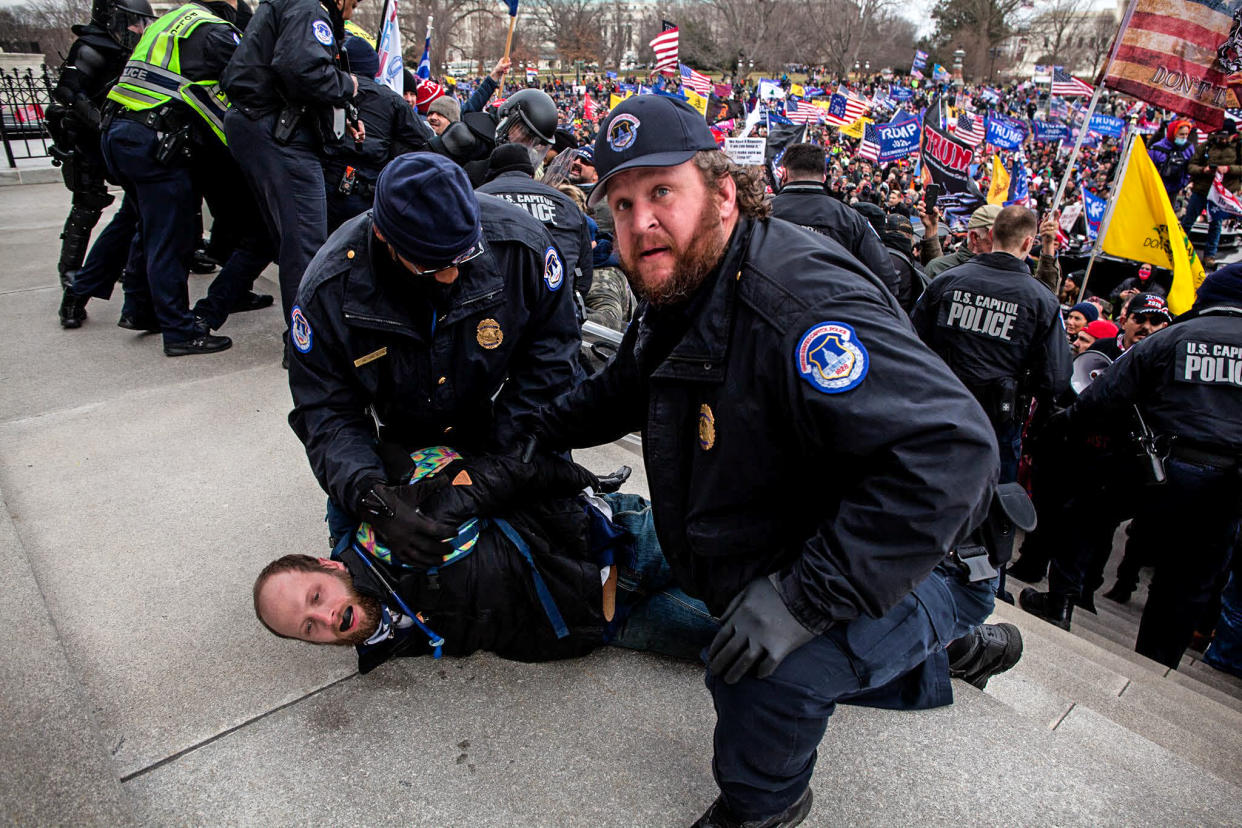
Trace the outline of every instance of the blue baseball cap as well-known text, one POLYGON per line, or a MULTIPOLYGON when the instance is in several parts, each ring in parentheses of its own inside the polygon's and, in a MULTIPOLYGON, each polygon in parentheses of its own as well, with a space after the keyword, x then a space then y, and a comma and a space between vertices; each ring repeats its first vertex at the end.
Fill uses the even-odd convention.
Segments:
POLYGON ((687 103, 679 99, 660 95, 638 95, 626 99, 611 111, 600 127, 594 149, 594 166, 600 178, 587 199, 590 207, 604 197, 608 180, 617 173, 636 167, 672 167, 688 161, 699 151, 719 149, 714 137, 703 116, 687 103))

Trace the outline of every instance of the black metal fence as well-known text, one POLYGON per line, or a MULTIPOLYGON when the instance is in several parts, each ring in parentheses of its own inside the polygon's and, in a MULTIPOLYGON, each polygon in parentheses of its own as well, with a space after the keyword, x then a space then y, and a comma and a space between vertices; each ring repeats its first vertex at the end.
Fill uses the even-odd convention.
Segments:
POLYGON ((9 168, 15 168, 19 159, 47 157, 52 143, 45 122, 45 113, 51 102, 51 91, 56 81, 55 75, 44 66, 38 73, 30 69, 0 72, 0 134, 9 168))

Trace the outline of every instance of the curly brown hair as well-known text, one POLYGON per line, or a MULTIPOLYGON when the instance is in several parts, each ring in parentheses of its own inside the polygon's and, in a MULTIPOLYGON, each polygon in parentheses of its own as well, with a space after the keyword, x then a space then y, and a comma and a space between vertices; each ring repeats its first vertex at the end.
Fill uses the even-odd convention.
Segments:
POLYGON ((719 188, 719 180, 726 176, 732 177, 735 183, 737 192, 736 198, 739 211, 742 215, 757 219, 770 217, 772 210, 771 201, 766 192, 766 185, 763 169, 759 167, 744 167, 732 161, 724 152, 717 150, 703 150, 696 153, 693 159, 695 165, 702 175, 709 190, 716 192, 719 188))

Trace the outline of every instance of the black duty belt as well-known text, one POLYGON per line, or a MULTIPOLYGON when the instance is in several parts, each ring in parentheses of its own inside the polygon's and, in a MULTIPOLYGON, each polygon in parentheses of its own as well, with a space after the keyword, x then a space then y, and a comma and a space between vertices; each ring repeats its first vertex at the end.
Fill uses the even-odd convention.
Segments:
POLYGON ((1222 448, 1186 444, 1175 440, 1170 447, 1170 456, 1174 459, 1193 464, 1213 467, 1224 470, 1238 468, 1242 463, 1242 456, 1235 452, 1222 448))

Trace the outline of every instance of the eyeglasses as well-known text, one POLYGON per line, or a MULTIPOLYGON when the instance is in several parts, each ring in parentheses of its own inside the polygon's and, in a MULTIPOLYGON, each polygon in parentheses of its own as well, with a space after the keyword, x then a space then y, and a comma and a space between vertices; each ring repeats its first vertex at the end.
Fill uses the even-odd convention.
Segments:
POLYGON ((416 269, 412 267, 408 267, 415 276, 430 276, 448 269, 461 265, 482 255, 484 251, 483 243, 481 239, 464 252, 456 257, 447 264, 429 269, 416 269))
POLYGON ((1136 323, 1140 325, 1146 323, 1155 326, 1168 322, 1167 318, 1161 314, 1134 314, 1132 316, 1136 323))

